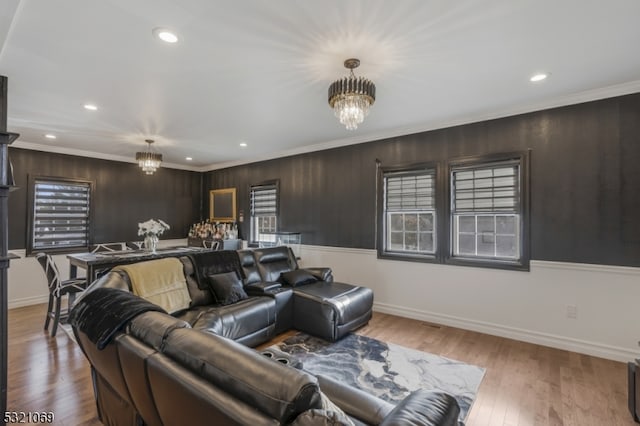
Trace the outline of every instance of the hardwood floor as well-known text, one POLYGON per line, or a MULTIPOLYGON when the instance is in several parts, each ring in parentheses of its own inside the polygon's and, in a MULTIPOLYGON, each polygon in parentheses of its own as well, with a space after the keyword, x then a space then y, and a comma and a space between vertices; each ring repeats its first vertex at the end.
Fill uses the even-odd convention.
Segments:
MULTIPOLYGON (((522 425, 564 425, 597 426, 634 425, 626 406, 626 366, 622 363, 463 330, 382 314, 374 314, 374 319, 360 333, 381 340, 459 360, 486 368, 486 373, 467 421, 467 426, 522 425)), ((46 304, 9 310, 9 334, 8 409, 12 411, 53 411, 56 425, 98 425, 88 363, 77 345, 60 329, 56 338, 51 338, 42 329, 46 304)), ((263 347, 287 337, 281 336, 263 347)))

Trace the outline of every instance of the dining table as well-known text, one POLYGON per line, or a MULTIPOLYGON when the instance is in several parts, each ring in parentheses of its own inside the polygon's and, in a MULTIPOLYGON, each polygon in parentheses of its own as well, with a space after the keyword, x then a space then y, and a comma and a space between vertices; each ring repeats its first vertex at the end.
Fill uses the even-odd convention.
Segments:
POLYGON ((178 246, 172 247, 159 248, 154 252, 142 249, 138 250, 131 250, 77 253, 67 255, 70 267, 69 272, 70 278, 77 278, 78 274, 78 268, 85 269, 87 279, 89 284, 115 266, 135 263, 148 260, 152 260, 169 257, 177 257, 192 253, 211 250, 203 247, 194 247, 178 246))

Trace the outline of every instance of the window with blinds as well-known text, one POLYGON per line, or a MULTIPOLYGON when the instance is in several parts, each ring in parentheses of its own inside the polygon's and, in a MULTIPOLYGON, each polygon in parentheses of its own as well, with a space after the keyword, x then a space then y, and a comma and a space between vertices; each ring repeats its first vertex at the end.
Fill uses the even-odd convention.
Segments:
POLYGON ((434 254, 436 250, 435 225, 436 220, 435 205, 435 170, 415 170, 407 172, 388 172, 383 175, 384 189, 385 240, 384 245, 386 253, 430 254, 434 254))
POLYGON ((521 226, 520 163, 512 161, 468 167, 451 168, 452 247, 454 256, 464 257, 514 260, 520 258, 521 226))
POLYGON ((250 190, 251 237, 251 241, 255 243, 266 242, 275 242, 275 234, 277 230, 278 204, 278 189, 277 184, 270 184, 266 185, 260 185, 252 186, 250 190))
POLYGON ((89 244, 89 221, 91 194, 91 183, 50 179, 36 179, 33 188, 33 201, 31 239, 31 252, 62 249, 87 248, 89 244))

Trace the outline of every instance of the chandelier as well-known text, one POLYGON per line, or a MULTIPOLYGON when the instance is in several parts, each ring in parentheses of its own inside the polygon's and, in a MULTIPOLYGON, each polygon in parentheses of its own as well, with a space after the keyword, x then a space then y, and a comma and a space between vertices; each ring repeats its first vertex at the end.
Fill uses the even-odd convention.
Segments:
POLYGON ((329 86, 328 93, 328 101, 330 106, 334 109, 334 113, 341 123, 345 125, 348 130, 356 130, 358 125, 362 123, 369 112, 369 108, 375 101, 375 84, 371 81, 362 77, 355 77, 353 70, 361 64, 359 59, 352 58, 344 61, 344 66, 350 70, 349 76, 335 81, 329 86))
POLYGON ((136 152, 136 161, 138 162, 139 166, 147 175, 151 175, 159 168, 162 161, 162 154, 153 152, 151 150, 151 145, 155 141, 151 139, 146 139, 145 141, 148 145, 147 151, 141 152, 136 152))

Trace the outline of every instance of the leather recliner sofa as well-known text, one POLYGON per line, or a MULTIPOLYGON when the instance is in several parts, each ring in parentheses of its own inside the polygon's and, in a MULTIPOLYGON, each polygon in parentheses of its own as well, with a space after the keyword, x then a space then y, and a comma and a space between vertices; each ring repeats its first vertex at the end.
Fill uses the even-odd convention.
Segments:
MULTIPOLYGON (((458 425, 459 406, 453 397, 441 392, 415 391, 394 407, 388 403, 325 377, 315 377, 304 371, 282 364, 230 339, 191 328, 189 323, 160 312, 143 312, 119 327, 100 350, 92 340, 90 328, 105 318, 90 314, 95 308, 81 300, 72 313, 72 325, 79 344, 90 362, 99 416, 103 423, 116 426, 125 425, 296 425, 300 426, 353 424, 358 425, 458 425), (341 408, 344 413, 331 409, 332 403, 341 408), (82 318, 82 310, 89 313, 82 318)), ((135 303, 137 296, 115 289, 101 289, 107 299, 127 297, 135 303)), ((116 302, 127 309, 129 300, 116 302)), ((110 309, 103 312, 108 317, 110 309)))
MULTIPOLYGON (((187 322, 193 328, 229 338, 251 347, 264 343, 279 334, 293 328, 330 341, 337 340, 346 334, 366 324, 372 316, 373 292, 368 288, 335 282, 330 268, 312 268, 300 269, 290 248, 283 246, 263 249, 205 253, 197 253, 180 257, 191 300, 189 308, 173 315, 187 322), (215 267, 217 272, 226 272, 233 269, 243 278, 245 291, 250 297, 229 305, 216 304, 213 295, 203 277, 215 267), (231 262, 226 270, 210 263, 217 257, 227 258, 234 255, 237 261, 235 265, 231 262), (308 278, 303 282, 285 281, 288 272, 300 272, 302 276, 308 278)), ((87 291, 105 287, 131 291, 132 287, 130 279, 124 271, 110 271, 91 285, 87 291)))

